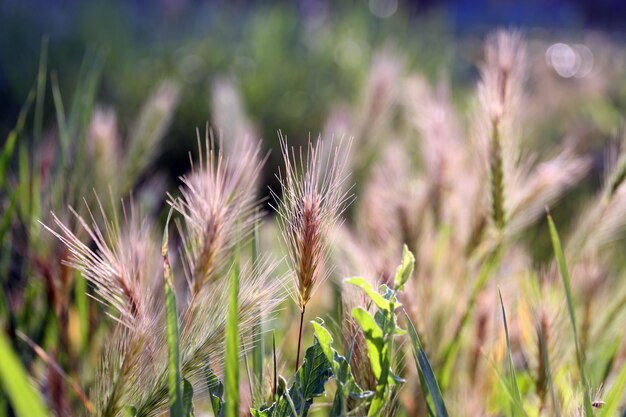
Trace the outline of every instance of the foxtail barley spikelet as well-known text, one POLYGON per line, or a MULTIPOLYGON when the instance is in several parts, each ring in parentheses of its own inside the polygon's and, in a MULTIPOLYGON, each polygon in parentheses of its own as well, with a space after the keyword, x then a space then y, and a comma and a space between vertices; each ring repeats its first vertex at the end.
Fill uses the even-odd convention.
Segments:
MULTIPOLYGON (((278 175, 282 192, 282 197, 277 208, 283 238, 286 244, 295 288, 291 295, 300 309, 301 315, 296 368, 299 364, 299 348, 302 330, 302 324, 306 306, 318 286, 328 275, 328 269, 324 265, 329 245, 329 237, 332 230, 337 224, 351 197, 345 190, 344 184, 347 178, 346 159, 349 152, 350 143, 345 147, 340 144, 327 154, 329 158, 325 160, 320 156, 325 155, 323 141, 319 137, 316 144, 309 142, 305 158, 300 147, 298 158, 295 150, 287 146, 286 140, 281 134, 281 145, 285 166, 285 172, 278 175)), ((274 198, 278 201, 278 197, 275 193, 274 198)))
POLYGON ((255 191, 257 178, 259 177, 263 161, 260 155, 260 143, 250 144, 240 151, 236 163, 232 163, 220 151, 216 151, 213 139, 207 127, 205 138, 206 156, 202 157, 202 148, 198 134, 200 154, 199 166, 192 169, 192 173, 182 178, 181 197, 169 199, 170 205, 184 217, 184 226, 181 234, 185 240, 186 260, 192 296, 198 294, 205 285, 218 279, 223 271, 231 250, 239 240, 250 234, 256 218, 257 195, 255 191))
POLYGON ((490 185, 492 220, 498 230, 503 230, 506 224, 507 214, 505 208, 505 184, 507 175, 517 157, 512 134, 512 125, 515 121, 517 107, 521 92, 522 83, 525 67, 525 47, 519 33, 500 31, 487 40, 485 48, 485 63, 481 71, 482 79, 478 89, 479 98, 484 116, 484 133, 487 137, 488 161, 490 176, 490 185))

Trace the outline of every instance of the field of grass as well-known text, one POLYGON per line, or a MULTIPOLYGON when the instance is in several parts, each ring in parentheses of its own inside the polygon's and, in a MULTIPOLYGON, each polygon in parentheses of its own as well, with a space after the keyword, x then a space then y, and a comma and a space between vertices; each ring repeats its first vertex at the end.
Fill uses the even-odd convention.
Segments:
MULTIPOLYGON (((250 102, 250 91, 271 80, 251 76, 240 85, 230 77, 211 82, 209 124, 188 125, 189 163, 175 186, 160 165, 167 134, 188 102, 189 86, 177 79, 155 81, 141 108, 130 115, 99 104, 104 61, 99 54, 86 56, 71 90, 59 84, 59 74, 48 67, 48 53, 55 45, 42 44, 37 75, 0 153, 0 417, 79 416, 378 416, 593 416, 626 417, 626 287, 623 237, 626 224, 626 145, 621 118, 625 96, 624 48, 595 32, 559 43, 544 35, 499 29, 480 40, 456 41, 479 51, 472 81, 451 82, 444 69, 426 76, 404 51, 386 46, 370 53, 359 77, 346 81, 356 93, 347 102, 318 102, 312 85, 307 86, 307 98, 288 128, 261 142, 258 134, 290 112, 276 105, 277 116, 266 116, 276 103, 250 102), (315 116, 293 140, 290 133, 311 108, 315 116)), ((341 98, 329 89, 318 100, 341 98)))

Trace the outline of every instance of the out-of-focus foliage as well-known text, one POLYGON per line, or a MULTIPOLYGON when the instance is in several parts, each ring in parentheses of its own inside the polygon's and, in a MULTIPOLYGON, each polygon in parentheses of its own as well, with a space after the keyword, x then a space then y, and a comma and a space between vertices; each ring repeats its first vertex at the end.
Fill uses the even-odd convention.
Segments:
POLYGON ((7 105, 0 118, 5 133, 0 154, 0 328, 9 344, 0 385, 12 374, 30 388, 0 389, 0 417, 20 412, 36 391, 56 415, 147 416, 170 412, 174 415, 324 415, 517 415, 538 416, 623 413, 626 374, 624 257, 620 256, 626 222, 626 155, 622 122, 626 100, 625 49, 615 37, 599 32, 497 31, 486 37, 452 35, 438 15, 413 16, 401 8, 388 19, 374 1, 359 5, 201 6, 142 11, 132 4, 95 2, 57 9, 47 38, 23 28, 40 22, 29 5, 1 5, 1 86, 7 105), (277 216, 263 214, 266 184, 271 184, 277 216), (161 253, 158 233, 166 225, 161 253))

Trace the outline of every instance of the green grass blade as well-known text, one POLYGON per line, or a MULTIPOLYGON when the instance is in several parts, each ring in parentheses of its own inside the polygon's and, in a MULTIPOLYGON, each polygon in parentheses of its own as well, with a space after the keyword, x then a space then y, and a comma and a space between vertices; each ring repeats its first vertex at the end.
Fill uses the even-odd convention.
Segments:
POLYGON ((162 245, 162 252, 164 272, 164 279, 166 310, 167 339, 168 355, 168 389, 170 413, 170 417, 185 417, 184 412, 184 405, 182 391, 182 382, 179 347, 179 336, 177 308, 173 282, 173 277, 168 255, 168 227, 172 211, 170 210, 164 231, 162 245))
POLYGON ((70 139, 69 135, 64 107, 56 73, 52 73, 51 76, 51 85, 52 93, 56 114, 58 128, 59 140, 61 147, 61 159, 63 166, 68 153, 70 139))
MULTIPOLYGON (((520 414, 526 415, 524 408, 523 410, 521 395, 519 389, 515 368, 513 363, 510 342, 506 313, 502 297, 500 290, 498 290, 501 308, 503 316, 507 348, 507 357, 509 368, 510 375, 509 378, 509 383, 513 397, 513 409, 522 413, 520 414)), ((515 411, 513 415, 516 415, 515 411)))
POLYGON ((626 365, 624 365, 619 372, 605 398, 605 402, 599 413, 598 417, 609 417, 617 414, 618 407, 623 399, 626 388, 626 365))
MULTIPOLYGON (((447 411, 439 385, 436 379, 430 363, 427 357, 422 345, 415 327, 405 311, 405 317, 407 321, 407 325, 412 344, 412 351, 420 377, 426 384, 434 405, 437 417, 448 417, 447 411)), ((430 408, 427 402, 427 408, 430 408)), ((426 395, 424 400, 427 400, 426 395)))
POLYGON ((35 88, 33 87, 30 91, 24 104, 19 114, 15 127, 10 132, 5 141, 0 158, 0 188, 4 187, 6 183, 6 173, 8 169, 9 163, 14 154, 16 141, 23 129, 26 121, 26 118, 29 112, 35 97, 35 88))
POLYGON ((239 282, 239 262, 238 257, 236 254, 231 271, 231 275, 230 296, 228 318, 226 332, 226 348, 225 381, 225 397, 226 417, 238 417, 239 411, 239 350, 240 346, 239 339, 238 306, 239 282))
MULTIPOLYGON (((259 314, 253 325, 252 366, 256 384, 259 388, 258 393, 257 394, 262 397, 264 395, 263 384, 263 362, 265 354, 264 347, 263 319, 260 315, 260 309, 259 314)), ((260 255, 259 228, 259 221, 256 221, 253 229, 252 250, 252 258, 254 265, 258 262, 260 255)))
POLYGON ((43 123, 43 108, 45 95, 47 76, 48 43, 48 36, 43 36, 40 53, 40 58, 37 76, 37 87, 34 120, 34 135, 35 143, 40 143, 43 123))
POLYGON ((90 323, 89 317, 88 288, 87 281, 82 274, 76 274, 75 283, 75 292, 76 306, 79 318, 80 338, 80 346, 79 348, 81 353, 86 353, 88 350, 89 333, 90 323))
POLYGON ((581 387, 582 391, 585 415, 589 416, 593 415, 589 390, 584 367, 583 355, 580 348, 580 342, 579 340, 571 290, 570 278, 565 257, 557 230, 551 215, 549 213, 547 216, 553 248, 558 267, 565 291, 566 298, 569 316, 574 336, 577 358, 581 381, 581 387))
POLYGON ((0 385, 8 397, 17 417, 44 417, 49 415, 39 395, 32 385, 26 372, 12 348, 8 339, 3 332, 0 332, 0 385))

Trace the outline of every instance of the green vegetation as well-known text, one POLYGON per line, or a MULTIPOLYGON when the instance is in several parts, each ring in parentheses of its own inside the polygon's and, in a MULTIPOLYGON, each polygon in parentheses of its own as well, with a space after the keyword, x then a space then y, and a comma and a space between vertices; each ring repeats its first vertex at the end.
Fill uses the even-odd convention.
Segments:
MULTIPOLYGON (((617 121, 602 114, 620 109, 610 90, 620 82, 624 66, 599 59, 620 49, 607 41, 594 49, 598 66, 587 76, 566 81, 545 64, 546 42, 511 31, 498 31, 487 37, 477 88, 461 87, 422 75, 396 51, 369 52, 351 83, 355 94, 337 108, 323 101, 334 97, 328 85, 316 97, 314 84, 305 86, 317 111, 304 125, 324 132, 301 147, 279 132, 280 162, 265 155, 268 147, 257 140, 259 120, 284 120, 280 106, 260 105, 251 90, 271 87, 263 60, 280 60, 289 48, 269 48, 275 42, 286 42, 290 19, 275 10, 268 12, 275 25, 252 24, 251 54, 267 51, 270 57, 259 57, 260 74, 212 84, 211 117, 220 123, 196 134, 197 148, 177 190, 170 187, 158 162, 190 91, 183 79, 156 82, 134 121, 99 105, 100 82, 108 68, 100 55, 86 57, 71 99, 48 66, 51 44, 43 43, 36 79, 0 153, 0 417, 45 415, 273 417, 340 416, 626 416, 626 290, 621 240, 626 222, 625 146, 608 158, 606 180, 597 192, 593 186, 593 148, 566 138, 568 133, 599 135, 617 121), (277 173, 269 213, 263 212, 263 173, 277 173), (45 113, 50 99, 54 114, 45 113)), ((274 75, 298 84, 307 73, 298 62, 274 75)), ((333 68, 321 55, 312 55, 324 72, 333 68)), ((309 110, 308 105, 293 115, 293 129, 309 110)), ((338 19, 329 36, 343 33, 338 19)))

